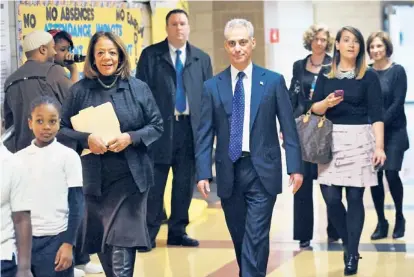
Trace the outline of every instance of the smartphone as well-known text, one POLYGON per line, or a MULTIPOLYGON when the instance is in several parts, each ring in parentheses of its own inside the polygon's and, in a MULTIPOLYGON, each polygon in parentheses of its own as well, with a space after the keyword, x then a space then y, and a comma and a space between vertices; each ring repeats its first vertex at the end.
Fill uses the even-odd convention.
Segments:
POLYGON ((344 90, 335 90, 334 93, 335 97, 343 97, 344 95, 344 90))

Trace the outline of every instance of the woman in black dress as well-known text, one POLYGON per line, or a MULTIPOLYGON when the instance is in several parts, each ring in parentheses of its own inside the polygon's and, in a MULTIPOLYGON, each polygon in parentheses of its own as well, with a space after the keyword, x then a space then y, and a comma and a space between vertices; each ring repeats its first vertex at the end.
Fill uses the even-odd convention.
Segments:
POLYGON ((64 104, 62 110, 61 134, 75 140, 85 149, 89 149, 92 153, 81 158, 83 167, 84 189, 87 210, 84 222, 84 237, 83 250, 90 254, 97 253, 107 277, 115 276, 132 277, 137 249, 150 249, 151 245, 146 222, 146 212, 148 192, 153 183, 153 163, 147 152, 147 147, 159 138, 163 131, 163 123, 160 113, 150 90, 146 84, 130 76, 130 64, 126 48, 119 37, 110 32, 98 32, 90 40, 84 70, 85 78, 71 87, 71 94, 64 104), (74 131, 71 122, 71 117, 88 107, 100 105, 109 101, 113 106, 119 121, 122 134, 110 141, 104 141, 98 135, 74 131))
MULTIPOLYGON (((295 118, 305 114, 310 108, 310 101, 318 74, 322 67, 331 63, 331 57, 326 53, 332 51, 333 41, 327 26, 322 25, 313 25, 303 34, 303 42, 305 49, 313 52, 305 58, 295 62, 293 66, 293 75, 289 91, 291 101, 295 118)), ((305 248, 310 246, 310 242, 313 237, 314 218, 313 203, 313 182, 317 177, 317 165, 307 162, 303 162, 304 174, 304 180, 301 188, 294 196, 294 240, 299 240, 299 247, 305 248)), ((339 236, 328 218, 328 226, 327 230, 328 236, 328 241, 331 242, 338 240, 339 236)))
POLYGON ((384 100, 385 150, 387 156, 387 160, 382 170, 378 172, 378 181, 379 185, 371 188, 371 192, 378 218, 378 224, 370 239, 375 240, 387 237, 389 225, 384 214, 384 201, 383 170, 389 185, 390 192, 395 204, 395 224, 393 234, 394 239, 403 237, 405 232, 405 220, 403 214, 403 186, 398 172, 401 170, 405 151, 409 148, 409 142, 407 130, 407 121, 404 108, 405 99, 407 91, 407 77, 404 69, 402 66, 391 61, 390 58, 393 52, 393 45, 388 35, 382 31, 371 34, 367 41, 367 51, 374 62, 372 68, 378 73, 384 100))

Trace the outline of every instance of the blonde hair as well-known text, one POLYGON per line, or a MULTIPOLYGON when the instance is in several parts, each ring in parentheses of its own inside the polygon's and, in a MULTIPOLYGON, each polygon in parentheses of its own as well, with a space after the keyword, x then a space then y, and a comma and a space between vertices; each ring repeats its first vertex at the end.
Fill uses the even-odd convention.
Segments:
POLYGON ((329 53, 332 49, 334 40, 327 26, 323 24, 313 24, 304 32, 303 37, 303 45, 306 50, 312 51, 311 45, 316 36, 319 32, 323 32, 326 33, 327 37, 327 45, 325 51, 329 53))
POLYGON ((115 44, 118 49, 119 55, 119 60, 118 67, 114 74, 118 76, 122 79, 127 79, 131 74, 131 67, 128 54, 125 46, 123 42, 120 37, 116 35, 111 32, 96 32, 92 37, 89 43, 86 57, 84 67, 84 75, 86 78, 93 79, 98 77, 99 73, 98 69, 96 68, 95 61, 94 53, 96 44, 99 39, 104 37, 110 40, 115 44))
MULTIPOLYGON (((339 30, 336 36, 335 41, 339 43, 340 40, 344 31, 347 31, 353 34, 357 39, 360 45, 359 52, 356 59, 356 66, 355 71, 356 79, 362 79, 367 71, 367 65, 365 55, 365 44, 363 36, 360 31, 356 28, 349 26, 345 26, 339 30)), ((340 61, 340 53, 335 44, 333 53, 331 70, 328 72, 327 77, 331 79, 336 77, 336 74, 338 70, 338 66, 340 61)))

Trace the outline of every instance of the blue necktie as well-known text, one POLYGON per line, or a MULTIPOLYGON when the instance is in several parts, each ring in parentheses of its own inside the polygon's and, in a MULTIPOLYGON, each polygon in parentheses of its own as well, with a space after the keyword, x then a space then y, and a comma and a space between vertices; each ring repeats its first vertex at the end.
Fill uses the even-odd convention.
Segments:
POLYGON ((176 110, 181 113, 183 113, 186 109, 186 99, 183 84, 183 69, 184 67, 182 62, 180 58, 181 50, 176 50, 176 60, 175 64, 176 74, 176 110))
POLYGON ((243 81, 245 74, 244 72, 238 72, 238 79, 236 84, 232 102, 232 108, 231 125, 230 132, 229 155, 230 159, 234 162, 241 157, 242 153, 243 129, 244 120, 245 100, 243 81))

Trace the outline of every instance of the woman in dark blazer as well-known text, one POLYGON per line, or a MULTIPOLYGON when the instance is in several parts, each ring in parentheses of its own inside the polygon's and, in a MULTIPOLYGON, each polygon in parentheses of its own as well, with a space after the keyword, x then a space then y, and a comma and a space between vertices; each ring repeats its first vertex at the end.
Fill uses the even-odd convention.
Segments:
MULTIPOLYGON (((289 91, 295 118, 305 114, 310 108, 311 99, 318 74, 323 65, 327 65, 331 63, 331 57, 326 53, 331 51, 333 44, 331 36, 327 27, 323 25, 313 25, 303 34, 303 42, 305 49, 313 52, 305 58, 295 62, 293 66, 293 75, 289 91)), ((313 208, 313 180, 317 179, 317 165, 303 161, 304 175, 304 180, 301 188, 294 196, 294 240, 299 240, 299 244, 302 249, 310 246, 310 242, 313 236, 314 215, 313 208)), ((339 236, 328 219, 328 226, 327 230, 329 243, 338 240, 339 236)))
POLYGON ((130 76, 130 64, 126 48, 119 37, 109 32, 98 32, 91 39, 84 68, 85 78, 72 86, 70 96, 64 104, 62 110, 61 134, 77 141, 84 149, 88 149, 93 153, 82 157, 84 188, 86 203, 86 216, 84 222, 84 237, 83 250, 90 254, 97 253, 107 276, 133 276, 135 257, 137 249, 152 249, 146 223, 146 212, 148 192, 153 183, 153 162, 147 152, 148 146, 158 139, 163 131, 163 124, 160 113, 150 90, 146 84, 130 76), (109 101, 113 106, 119 121, 122 134, 110 141, 104 141, 98 135, 74 131, 71 122, 71 117, 78 114, 82 109, 100 105, 109 101))
POLYGON ((378 171, 378 186, 371 187, 371 192, 378 219, 377 227, 371 237, 372 241, 387 237, 389 226, 384 214, 384 202, 385 196, 383 182, 383 171, 385 171, 385 175, 389 185, 390 192, 395 204, 395 224, 392 237, 395 239, 405 236, 405 219, 403 215, 403 185, 399 173, 402 167, 403 160, 405 151, 409 149, 409 141, 407 129, 407 121, 404 107, 407 90, 407 76, 404 67, 393 62, 390 58, 393 52, 393 45, 388 35, 381 31, 372 33, 367 41, 367 51, 374 63, 372 67, 378 74, 384 99, 384 122, 385 128, 384 137, 385 151, 387 158, 382 170, 378 171))

